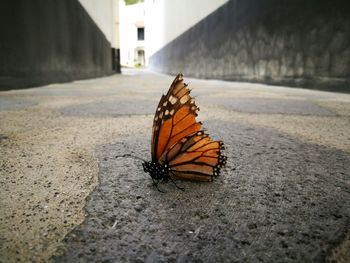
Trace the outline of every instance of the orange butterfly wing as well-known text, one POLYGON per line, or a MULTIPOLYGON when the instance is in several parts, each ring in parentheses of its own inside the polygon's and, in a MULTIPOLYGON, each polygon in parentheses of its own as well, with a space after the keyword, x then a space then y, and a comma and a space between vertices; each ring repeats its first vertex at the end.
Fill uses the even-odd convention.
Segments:
POLYGON ((169 165, 171 176, 182 179, 205 181, 211 181, 213 176, 219 174, 221 166, 225 163, 226 157, 221 156, 222 142, 212 141, 208 135, 201 131, 202 122, 196 122, 196 117, 199 110, 195 103, 194 98, 190 96, 190 91, 187 86, 183 81, 183 74, 178 74, 171 85, 167 94, 162 96, 157 108, 154 119, 152 133, 152 161, 169 165))
POLYGON ((180 179, 200 181, 212 181, 214 176, 219 176, 221 167, 226 164, 226 157, 220 154, 224 144, 220 141, 212 141, 208 134, 207 134, 202 131, 199 131, 187 136, 170 148, 168 152, 164 153, 166 162, 171 168, 171 173, 176 179, 180 179))
POLYGON ((187 86, 183 81, 183 74, 178 74, 172 84, 167 94, 162 96, 155 114, 152 132, 152 160, 155 161, 159 160, 164 151, 168 149, 179 140, 189 134, 201 129, 201 122, 196 122, 195 118, 199 109, 195 104, 194 99, 189 95, 190 91, 187 86))

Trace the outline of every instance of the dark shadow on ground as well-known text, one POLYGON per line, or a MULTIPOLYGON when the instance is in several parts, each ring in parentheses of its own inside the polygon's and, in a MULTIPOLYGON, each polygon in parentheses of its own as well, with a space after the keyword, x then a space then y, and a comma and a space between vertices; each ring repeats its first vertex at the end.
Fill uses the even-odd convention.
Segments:
POLYGON ((115 156, 131 152, 145 158, 150 155, 149 141, 141 138, 130 138, 111 144, 99 146, 95 151, 99 162, 99 184, 89 198, 86 207, 87 214, 86 221, 65 238, 67 250, 63 256, 54 258, 55 262, 240 262, 323 262, 329 249, 339 242, 349 227, 350 209, 350 188, 348 180, 350 158, 347 153, 327 147, 303 143, 279 134, 272 130, 218 121, 208 121, 206 125, 216 138, 222 138, 226 143, 228 163, 221 176, 212 183, 179 182, 185 191, 178 190, 170 183, 159 185, 167 193, 159 193, 152 184, 151 178, 143 172, 141 162, 131 159, 115 158, 115 156))

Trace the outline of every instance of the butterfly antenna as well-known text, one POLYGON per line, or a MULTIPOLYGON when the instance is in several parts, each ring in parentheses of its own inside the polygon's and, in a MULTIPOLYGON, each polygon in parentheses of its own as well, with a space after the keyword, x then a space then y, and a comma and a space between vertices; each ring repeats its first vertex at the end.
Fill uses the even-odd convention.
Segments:
POLYGON ((130 154, 122 154, 124 155, 119 155, 115 156, 115 158, 126 157, 128 157, 140 160, 144 162, 148 162, 146 160, 137 156, 130 154))

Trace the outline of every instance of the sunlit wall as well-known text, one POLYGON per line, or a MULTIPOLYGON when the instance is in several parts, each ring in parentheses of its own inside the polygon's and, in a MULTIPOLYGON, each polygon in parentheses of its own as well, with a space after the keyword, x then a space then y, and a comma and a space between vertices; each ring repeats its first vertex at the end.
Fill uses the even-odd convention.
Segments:
POLYGON ((110 42, 112 47, 119 48, 119 0, 105 0, 101 1, 91 0, 79 0, 79 1, 99 28, 103 33, 108 41, 110 42))
POLYGON ((145 18, 145 33, 147 41, 146 44, 146 58, 150 57, 157 51, 163 47, 168 43, 183 33, 202 19, 227 2, 227 0, 149 0, 145 0, 146 9, 145 18))

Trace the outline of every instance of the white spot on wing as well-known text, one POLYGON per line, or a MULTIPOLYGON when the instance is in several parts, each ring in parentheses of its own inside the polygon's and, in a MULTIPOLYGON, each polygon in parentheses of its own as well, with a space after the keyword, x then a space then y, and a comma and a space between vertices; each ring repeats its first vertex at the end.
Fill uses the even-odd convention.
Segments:
POLYGON ((183 104, 187 102, 189 98, 189 97, 190 96, 186 95, 184 96, 180 99, 180 103, 183 104))
POLYGON ((177 102, 177 98, 171 95, 170 94, 169 100, 171 104, 175 104, 177 102))

